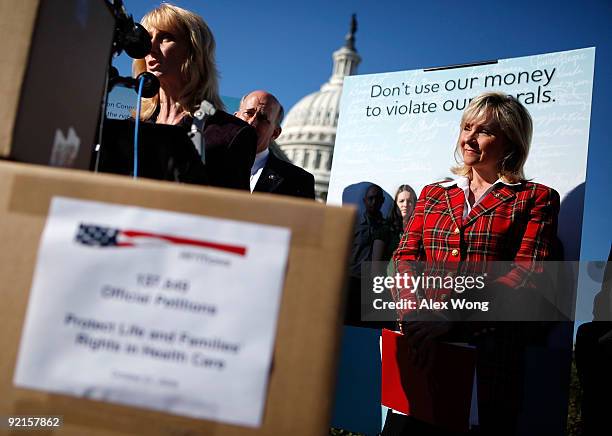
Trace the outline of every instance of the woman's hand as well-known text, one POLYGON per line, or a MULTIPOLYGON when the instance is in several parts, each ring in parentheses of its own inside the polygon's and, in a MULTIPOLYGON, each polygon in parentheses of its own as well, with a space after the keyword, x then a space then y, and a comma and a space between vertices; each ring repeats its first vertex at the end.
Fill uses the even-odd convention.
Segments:
POLYGON ((443 321, 440 316, 440 320, 434 321, 404 321, 400 323, 400 329, 406 340, 410 349, 410 355, 414 364, 422 369, 430 368, 434 358, 437 339, 448 333, 452 327, 452 323, 448 321, 443 321))

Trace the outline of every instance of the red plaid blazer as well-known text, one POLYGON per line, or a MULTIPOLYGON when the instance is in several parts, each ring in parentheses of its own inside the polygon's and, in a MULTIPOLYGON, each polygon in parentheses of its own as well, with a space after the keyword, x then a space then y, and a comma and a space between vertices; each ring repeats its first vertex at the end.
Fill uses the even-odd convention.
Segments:
MULTIPOLYGON (((402 273, 409 269, 409 261, 442 262, 448 264, 463 261, 473 263, 491 261, 514 261, 520 264, 532 264, 536 261, 551 259, 557 228, 557 218, 560 200, 557 192, 541 184, 525 182, 514 186, 499 184, 476 205, 464 220, 463 215, 465 196, 463 191, 456 185, 445 187, 435 184, 426 186, 422 191, 413 215, 393 257, 397 272, 402 273)), ((518 270, 499 279, 502 284, 515 288, 523 285, 524 275, 518 270)), ((395 297, 413 299, 409 290, 404 289, 395 297)))
MULTIPOLYGON (((410 268, 411 261, 442 262, 446 264, 457 262, 513 261, 517 263, 530 264, 542 260, 549 260, 553 257, 557 228, 557 217, 560 205, 559 193, 541 184, 526 182, 516 186, 498 185, 481 200, 463 221, 463 214, 465 198, 463 191, 455 185, 446 188, 436 184, 426 186, 421 193, 413 215, 394 255, 395 270, 401 273, 410 268)), ((472 335, 469 341, 478 346, 478 389, 480 425, 486 429, 496 429, 490 434, 501 434, 500 428, 512 429, 521 404, 523 380, 523 350, 525 339, 539 334, 538 327, 527 323, 475 323, 463 333, 468 335, 478 330, 478 336, 472 335)), ((508 286, 515 288, 522 284, 524 277, 520 274, 521 268, 515 268, 498 280, 508 286)), ((406 288, 399 291, 399 298, 415 299, 415 295, 406 288)), ((424 298, 440 299, 440 294, 430 295, 425 294, 424 298)), ((450 296, 441 294, 443 300, 450 296)), ((405 312, 399 314, 402 319, 405 312)))

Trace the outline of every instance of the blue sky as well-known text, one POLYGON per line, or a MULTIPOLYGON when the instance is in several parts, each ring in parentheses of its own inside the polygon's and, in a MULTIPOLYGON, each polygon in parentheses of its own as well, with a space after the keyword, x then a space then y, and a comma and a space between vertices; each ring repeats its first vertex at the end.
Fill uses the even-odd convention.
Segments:
MULTIPOLYGON (((318 90, 331 74, 331 53, 343 44, 352 12, 357 14, 358 24, 356 47, 362 58, 358 74, 406 70, 524 56, 595 46, 596 53, 581 260, 606 260, 612 238, 611 216, 612 212, 612 147, 609 128, 612 117, 612 0, 562 1, 517 1, 505 3, 494 1, 473 0, 467 3, 431 0, 422 2, 349 0, 329 1, 227 1, 175 0, 175 4, 192 10, 203 16, 213 31, 217 44, 217 62, 221 77, 221 95, 238 97, 253 89, 265 89, 275 94, 288 109, 307 94, 318 90)), ((147 0, 124 0, 127 10, 137 19, 160 2, 147 0)), ((114 61, 123 75, 129 74, 130 59, 123 57, 114 61)))

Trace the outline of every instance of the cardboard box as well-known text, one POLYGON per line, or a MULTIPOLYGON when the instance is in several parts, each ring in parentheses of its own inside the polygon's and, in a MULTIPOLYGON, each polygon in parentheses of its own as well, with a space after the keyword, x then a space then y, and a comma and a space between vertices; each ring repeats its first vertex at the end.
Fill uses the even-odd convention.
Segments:
POLYGON ((239 191, 198 187, 146 180, 135 181, 126 177, 57 169, 5 162, 0 162, 0 240, 4 241, 0 255, 0 283, 3 299, 0 312, 4 330, 0 337, 0 415, 64 415, 64 426, 57 432, 63 435, 123 435, 127 434, 150 435, 200 434, 213 435, 322 435, 328 432, 335 382, 344 301, 343 292, 347 261, 353 229, 354 209, 327 207, 315 202, 265 194, 247 194, 239 191), (255 429, 192 419, 153 411, 14 387, 12 380, 40 237, 44 226, 50 201, 53 196, 59 196, 100 201, 289 227, 292 233, 287 275, 281 303, 273 361, 262 428, 255 429))
POLYGON ((20 2, 0 2, 0 37, 2 41, 7 41, 6 49, 0 61, 0 87, 2 91, 3 103, 0 107, 0 156, 9 157, 15 121, 17 115, 20 93, 26 70, 33 32, 39 0, 25 0, 20 2))
POLYGON ((2 101, 0 108, 0 156, 23 162, 88 169, 99 123, 106 73, 110 58, 115 22, 113 15, 105 0, 22 0, 18 2, 0 1, 0 39, 5 46, 0 61, 0 86, 2 101))

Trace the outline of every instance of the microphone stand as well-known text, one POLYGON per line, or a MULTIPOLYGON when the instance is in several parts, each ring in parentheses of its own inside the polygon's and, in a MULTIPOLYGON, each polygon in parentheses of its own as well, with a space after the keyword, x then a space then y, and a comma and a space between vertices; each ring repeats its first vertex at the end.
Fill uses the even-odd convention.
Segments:
POLYGON ((115 67, 112 66, 112 59, 107 66, 106 70, 105 79, 105 83, 103 96, 101 104, 100 115, 100 119, 98 125, 98 129, 97 142, 94 148, 95 157, 95 161, 93 169, 93 172, 97 173, 99 165, 100 151, 103 135, 103 126, 106 115, 108 95, 112 88, 113 87, 109 88, 110 82, 109 76, 112 70, 117 71, 115 67))
POLYGON ((150 52, 150 37, 145 29, 138 23, 134 23, 132 16, 128 15, 123 4, 123 0, 106 0, 107 5, 111 10, 115 19, 114 25, 115 29, 111 55, 106 69, 104 93, 101 104, 100 117, 97 130, 97 142, 94 147, 95 159, 92 158, 92 166, 90 163, 90 170, 98 173, 99 167, 100 149, 102 145, 104 119, 105 121, 108 100, 108 96, 117 82, 119 74, 116 68, 112 66, 112 61, 113 57, 120 55, 124 49, 130 57, 143 58, 150 52))

